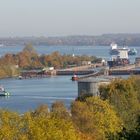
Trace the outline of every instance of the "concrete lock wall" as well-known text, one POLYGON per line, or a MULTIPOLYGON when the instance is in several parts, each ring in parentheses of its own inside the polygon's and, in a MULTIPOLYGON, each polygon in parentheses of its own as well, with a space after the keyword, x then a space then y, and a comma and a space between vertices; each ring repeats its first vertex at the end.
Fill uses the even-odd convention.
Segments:
POLYGON ((91 95, 97 96, 99 92, 98 89, 98 83, 94 82, 78 82, 78 96, 82 95, 83 94, 93 94, 91 95))

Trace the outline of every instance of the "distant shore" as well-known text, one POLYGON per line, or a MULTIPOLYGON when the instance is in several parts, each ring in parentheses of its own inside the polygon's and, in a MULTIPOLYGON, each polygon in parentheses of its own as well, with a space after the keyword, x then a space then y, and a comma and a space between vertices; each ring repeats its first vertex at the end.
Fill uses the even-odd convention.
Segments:
POLYGON ((119 46, 127 45, 128 46, 140 46, 140 34, 133 34, 127 33, 129 34, 105 34, 97 36, 87 35, 79 35, 67 36, 49 37, 10 37, 0 38, 0 44, 5 45, 24 45, 30 42, 31 43, 34 45, 39 45, 56 46, 92 46, 109 46, 112 42, 116 42, 119 46))

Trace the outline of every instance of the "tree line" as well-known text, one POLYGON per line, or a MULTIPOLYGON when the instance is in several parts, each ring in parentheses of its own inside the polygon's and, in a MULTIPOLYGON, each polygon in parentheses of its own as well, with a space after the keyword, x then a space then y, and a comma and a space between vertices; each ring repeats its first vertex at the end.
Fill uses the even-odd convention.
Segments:
POLYGON ((0 58, 0 78, 3 77, 11 77, 15 75, 15 76, 19 74, 21 69, 35 69, 47 67, 53 67, 57 69, 64 68, 72 66, 77 66, 82 64, 82 61, 86 61, 97 62, 101 60, 100 58, 97 58, 93 56, 88 56, 84 55, 80 56, 64 55, 62 55, 58 52, 57 51, 50 54, 43 55, 39 55, 35 50, 32 45, 33 44, 27 44, 24 49, 20 52, 16 54, 6 54, 0 58))

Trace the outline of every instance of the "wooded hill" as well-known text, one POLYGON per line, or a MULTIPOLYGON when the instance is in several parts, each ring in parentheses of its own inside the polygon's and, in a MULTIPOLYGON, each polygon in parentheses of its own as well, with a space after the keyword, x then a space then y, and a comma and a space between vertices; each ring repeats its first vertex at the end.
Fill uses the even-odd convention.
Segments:
POLYGON ((102 34, 104 35, 94 36, 82 35, 72 36, 48 37, 22 37, 4 38, 0 38, 0 42, 1 44, 10 45, 24 45, 28 43, 32 43, 34 45, 44 45, 48 46, 50 45, 54 45, 75 46, 85 46, 89 45, 94 46, 109 46, 112 42, 116 42, 117 44, 121 46, 125 45, 132 46, 140 46, 140 34, 102 34))

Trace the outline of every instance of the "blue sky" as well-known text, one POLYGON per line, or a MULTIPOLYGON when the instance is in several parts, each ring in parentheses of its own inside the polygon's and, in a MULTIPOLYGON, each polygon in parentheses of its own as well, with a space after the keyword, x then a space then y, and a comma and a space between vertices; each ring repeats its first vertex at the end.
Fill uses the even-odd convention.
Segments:
POLYGON ((140 0, 0 0, 0 37, 15 36, 52 36, 73 35, 97 35, 105 33, 140 33, 140 0))

